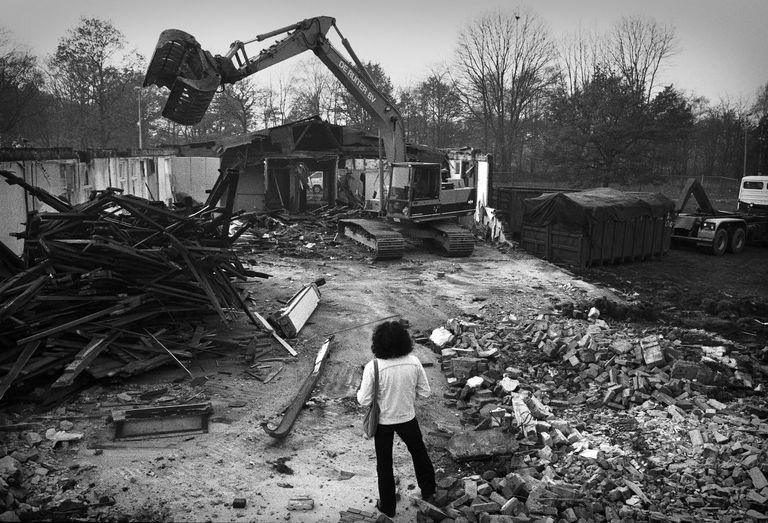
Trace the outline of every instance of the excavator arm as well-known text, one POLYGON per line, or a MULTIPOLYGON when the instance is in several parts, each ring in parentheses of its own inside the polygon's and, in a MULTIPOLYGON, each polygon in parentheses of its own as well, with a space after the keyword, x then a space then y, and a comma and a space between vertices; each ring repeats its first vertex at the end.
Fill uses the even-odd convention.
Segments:
POLYGON ((344 37, 341 42, 354 61, 353 65, 333 47, 326 36, 332 27, 338 31, 333 17, 322 16, 303 20, 295 24, 260 35, 247 42, 235 41, 224 56, 214 56, 203 50, 194 37, 183 31, 172 29, 162 32, 145 77, 144 86, 153 84, 171 89, 162 116, 181 124, 191 125, 199 122, 207 110, 218 87, 223 84, 234 83, 271 66, 308 50, 314 53, 376 121, 380 132, 387 158, 391 162, 401 162, 406 160, 404 129, 400 112, 375 85, 344 37), (288 36, 251 58, 246 55, 245 45, 279 35, 288 32, 288 36))

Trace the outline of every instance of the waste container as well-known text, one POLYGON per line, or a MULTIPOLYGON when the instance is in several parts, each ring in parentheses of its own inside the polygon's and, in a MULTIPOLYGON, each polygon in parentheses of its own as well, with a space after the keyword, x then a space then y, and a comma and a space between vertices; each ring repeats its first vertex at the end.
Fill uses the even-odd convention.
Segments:
POLYGON ((522 222, 521 245, 525 250, 550 261, 580 266, 637 261, 664 255, 669 251, 674 207, 673 201, 658 193, 625 193, 611 188, 600 188, 586 191, 553 193, 526 199, 522 222))

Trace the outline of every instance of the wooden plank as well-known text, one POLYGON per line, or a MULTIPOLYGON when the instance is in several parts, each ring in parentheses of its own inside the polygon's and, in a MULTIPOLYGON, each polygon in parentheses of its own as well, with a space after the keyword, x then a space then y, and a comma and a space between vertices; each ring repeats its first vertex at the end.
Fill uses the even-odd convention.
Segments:
POLYGON ((292 402, 286 411, 277 428, 272 429, 267 422, 261 423, 263 430, 272 437, 278 439, 282 439, 287 436, 309 397, 310 397, 313 389, 321 376, 332 347, 334 343, 334 335, 326 340, 317 354, 315 360, 315 364, 312 371, 302 384, 292 402))
POLYGON ((142 295, 129 298, 116 305, 71 321, 60 325, 55 326, 22 339, 18 340, 19 345, 42 339, 50 335, 62 332, 100 317, 118 312, 125 312, 141 305, 143 296, 142 295))
POLYGON ((3 281, 0 287, 0 295, 13 288, 19 281, 24 280, 27 276, 31 276, 39 272, 43 272, 48 269, 49 263, 46 261, 38 264, 3 281))
POLYGON ((258 313, 250 309, 245 301, 239 293, 234 287, 232 283, 228 278, 224 278, 224 282, 229 285, 241 306, 241 307, 255 325, 260 326, 275 339, 293 356, 298 356, 298 353, 285 340, 280 337, 268 321, 258 313))
POLYGON ((274 328, 268 323, 266 319, 262 317, 258 312, 248 310, 249 312, 255 316, 268 333, 270 333, 274 339, 275 339, 294 357, 298 356, 298 353, 293 349, 291 345, 278 335, 274 328))
POLYGON ((28 361, 41 344, 40 339, 27 344, 9 372, 0 383, 0 400, 10 387, 15 379, 21 372, 28 361))
POLYGON ((72 385, 74 381, 90 364, 98 355, 120 336, 120 332, 115 332, 107 336, 103 336, 95 338, 88 343, 74 358, 72 362, 67 365, 63 374, 52 384, 52 388, 58 388, 72 385))
POLYGON ((179 249, 178 251, 187 264, 194 277, 203 289, 208 297, 214 309, 225 322, 228 320, 223 310, 218 301, 218 299, 208 281, 198 270, 185 248, 179 242, 178 244, 179 249))
POLYGON ((18 185, 34 197, 40 200, 51 207, 55 210, 61 212, 69 212, 73 206, 69 203, 41 188, 33 186, 26 182, 23 178, 16 176, 13 172, 5 170, 0 170, 0 176, 5 177, 7 185, 18 185))
POLYGON ((160 354, 148 359, 137 360, 120 367, 114 368, 106 372, 106 377, 123 376, 130 376, 141 372, 145 372, 165 364, 170 360, 169 356, 166 354, 160 354))
POLYGON ((0 432, 19 432, 31 430, 40 430, 44 427, 42 423, 19 423, 21 424, 0 425, 0 432))

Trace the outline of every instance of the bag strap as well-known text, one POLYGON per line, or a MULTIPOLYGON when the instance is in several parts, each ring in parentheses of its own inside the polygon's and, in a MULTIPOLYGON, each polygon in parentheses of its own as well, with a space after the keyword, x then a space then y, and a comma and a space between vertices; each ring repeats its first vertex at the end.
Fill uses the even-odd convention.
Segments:
POLYGON ((379 387, 379 377, 378 362, 376 358, 373 359, 374 369, 374 379, 373 400, 373 404, 376 404, 377 402, 379 387))

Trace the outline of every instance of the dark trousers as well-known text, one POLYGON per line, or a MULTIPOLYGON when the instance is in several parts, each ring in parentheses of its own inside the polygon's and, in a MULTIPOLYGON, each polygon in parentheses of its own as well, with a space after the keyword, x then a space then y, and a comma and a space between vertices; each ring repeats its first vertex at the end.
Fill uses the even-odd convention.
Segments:
POLYGON ((381 512, 390 516, 394 516, 396 507, 396 488, 393 469, 393 450, 394 434, 397 433, 407 447, 412 457, 417 482, 424 499, 434 494, 436 488, 434 467, 430 459, 416 418, 400 424, 386 425, 379 424, 374 438, 377 463, 378 486, 381 512))

